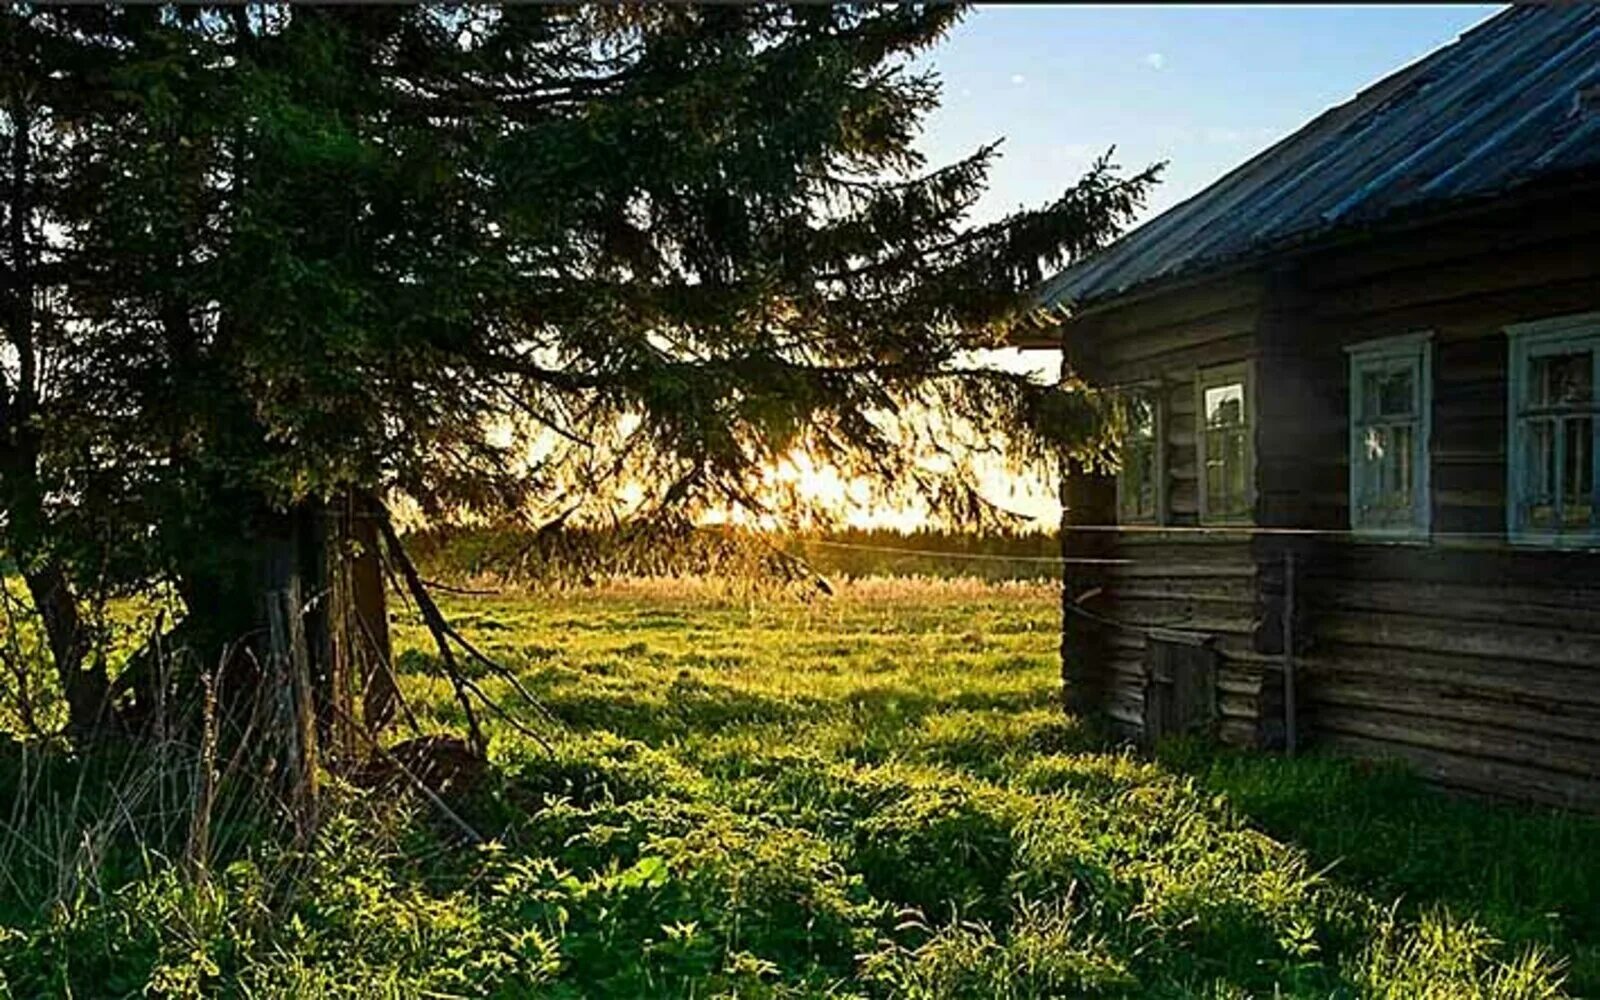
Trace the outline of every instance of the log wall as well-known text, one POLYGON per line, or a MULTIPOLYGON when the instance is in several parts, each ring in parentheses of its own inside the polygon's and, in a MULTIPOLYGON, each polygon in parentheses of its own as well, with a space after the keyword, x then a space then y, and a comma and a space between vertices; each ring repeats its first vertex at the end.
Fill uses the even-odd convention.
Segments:
MULTIPOLYGON (((1066 556, 1125 561, 1122 565, 1067 566, 1064 661, 1069 694, 1075 682, 1108 717, 1116 733, 1133 740, 1143 737, 1146 629, 1174 629, 1213 635, 1218 654, 1217 733, 1229 743, 1254 747, 1275 745, 1281 738, 1281 682, 1274 659, 1259 652, 1262 615, 1250 535, 1236 531, 1188 532, 1073 533, 1073 524, 1108 525, 1116 519, 1114 482, 1080 472, 1066 492, 1063 543, 1066 556)), ((1160 524, 1194 529, 1199 524, 1196 379, 1199 369, 1251 358, 1265 285, 1256 275, 1238 279, 1153 298, 1079 320, 1068 330, 1067 363, 1100 385, 1159 387, 1163 474, 1160 524)))
MULTIPOLYGON (((1433 403, 1430 460, 1433 539, 1423 544, 1373 544, 1336 536, 1320 541, 1303 563, 1307 647, 1300 661, 1301 707, 1309 734, 1325 746, 1360 755, 1399 757, 1440 784, 1482 793, 1600 809, 1600 554, 1512 546, 1506 539, 1508 324, 1600 308, 1600 212, 1590 200, 1587 211, 1568 201, 1308 258, 1302 265, 1302 315, 1289 326, 1325 346, 1428 329, 1433 337, 1433 403)), ((1301 506, 1310 526, 1346 529, 1348 467, 1343 447, 1331 471, 1320 447, 1300 483, 1318 502, 1301 506)), ((1343 358, 1323 358, 1313 349, 1309 366, 1327 365, 1310 396, 1337 402, 1342 428, 1349 401, 1343 358)))
POLYGON ((1097 540, 1095 552, 1131 560, 1080 578, 1079 593, 1099 588, 1084 605, 1120 626, 1098 626, 1095 668, 1100 706, 1125 735, 1139 736, 1144 638, 1134 627, 1173 627, 1214 634, 1222 654, 1218 733, 1229 743, 1274 747, 1282 738, 1283 553, 1297 552, 1296 665, 1301 740, 1359 756, 1398 757, 1435 782, 1474 792, 1600 809, 1600 553, 1541 550, 1512 545, 1505 540, 1507 324, 1600 309, 1600 203, 1591 192, 1583 201, 1553 199, 1279 258, 1251 272, 1104 307, 1067 325, 1081 364, 1105 385, 1157 379, 1166 409, 1164 524, 1179 527, 1196 524, 1194 373, 1199 366, 1249 359, 1254 365, 1257 413, 1255 525, 1318 530, 1319 536, 1256 533, 1123 534, 1097 540), (1348 535, 1347 344, 1422 330, 1433 333, 1433 404, 1430 461, 1433 540, 1423 543, 1377 543, 1348 535))

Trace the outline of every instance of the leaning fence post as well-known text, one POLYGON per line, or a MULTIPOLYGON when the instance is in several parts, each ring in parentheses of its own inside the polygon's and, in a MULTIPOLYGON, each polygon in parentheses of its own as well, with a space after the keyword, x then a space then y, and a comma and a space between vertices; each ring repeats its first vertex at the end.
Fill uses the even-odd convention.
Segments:
POLYGON ((1297 752, 1297 707, 1294 650, 1295 584, 1295 553, 1292 547, 1286 548, 1284 560, 1284 595, 1281 618, 1285 745, 1286 753, 1292 756, 1297 752))

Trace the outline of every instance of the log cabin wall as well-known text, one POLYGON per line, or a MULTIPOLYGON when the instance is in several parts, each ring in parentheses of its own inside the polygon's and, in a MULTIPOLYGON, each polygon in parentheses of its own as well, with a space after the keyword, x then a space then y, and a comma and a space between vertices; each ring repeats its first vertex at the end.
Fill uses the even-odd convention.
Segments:
MULTIPOLYGON (((1275 744, 1282 711, 1269 657, 1259 654, 1257 572, 1249 531, 1183 532, 1073 532, 1073 525, 1109 525, 1116 520, 1115 485, 1111 477, 1086 475, 1082 469, 1068 476, 1064 494, 1063 551, 1070 558, 1127 561, 1119 565, 1066 565, 1063 666, 1069 704, 1100 707, 1119 736, 1142 739, 1148 628, 1173 628, 1213 636, 1218 656, 1217 729, 1224 741, 1245 747, 1275 744)), ((1199 525, 1196 378, 1199 369, 1253 358, 1264 284, 1248 275, 1140 300, 1073 321, 1064 340, 1067 364, 1096 385, 1153 387, 1159 399, 1161 481, 1158 524, 1192 528, 1199 525)))
MULTIPOLYGON (((1600 309, 1600 203, 1590 196, 1502 213, 1308 257, 1299 263, 1298 313, 1274 334, 1263 330, 1264 354, 1300 342, 1300 382, 1279 385, 1309 401, 1287 425, 1264 419, 1268 437, 1283 432, 1282 445, 1263 439, 1262 453, 1303 454, 1299 473, 1277 469, 1286 492, 1299 488, 1303 500, 1283 512, 1308 527, 1348 528, 1348 446, 1331 444, 1349 414, 1347 361, 1327 348, 1425 329, 1432 334, 1431 539, 1420 543, 1366 543, 1347 537, 1325 537, 1301 563, 1305 650, 1297 662, 1304 726, 1318 744, 1357 755, 1399 757, 1436 782, 1475 792, 1600 809, 1600 553, 1560 551, 1511 544, 1506 540, 1508 352, 1506 325, 1600 309), (1329 400, 1337 400, 1338 421, 1323 421, 1329 400)), ((1258 543, 1270 615, 1280 599, 1281 546, 1258 543)))
POLYGON ((1256 469, 1253 527, 1323 530, 1319 536, 1238 531, 1071 533, 1071 525, 1107 525, 1117 518, 1114 479, 1084 475, 1069 478, 1064 553, 1127 562, 1067 566, 1067 625, 1062 648, 1067 682, 1129 738, 1141 737, 1147 628, 1170 627, 1213 635, 1219 654, 1217 734, 1234 746, 1276 747, 1283 739, 1282 630, 1285 551, 1296 551, 1296 665, 1300 738, 1350 754, 1401 758, 1435 782, 1477 792, 1600 809, 1600 555, 1515 546, 1506 540, 1507 324, 1600 309, 1600 203, 1589 197, 1475 216, 1275 261, 1250 272, 1123 302, 1074 319, 1063 334, 1070 366, 1101 386, 1155 386, 1162 405, 1160 526, 1198 526, 1195 372, 1204 366, 1249 359, 1254 373, 1256 469), (1431 539, 1425 542, 1379 542, 1349 537, 1349 343, 1428 330, 1432 339, 1432 438, 1429 451, 1431 539))
MULTIPOLYGON (((1600 554, 1519 547, 1506 541, 1507 324, 1600 309, 1600 202, 1591 194, 1456 219, 1280 257, 1252 270, 1090 311, 1065 328, 1069 362, 1100 385, 1152 382, 1160 387, 1164 469, 1161 523, 1181 527, 1198 524, 1194 377, 1198 367, 1249 358, 1257 407, 1255 527, 1323 529, 1316 537, 1251 532, 1063 534, 1064 552, 1130 560, 1125 564, 1069 567, 1065 598, 1103 620, 1077 616, 1078 637, 1063 640, 1064 663, 1079 655, 1078 677, 1095 677, 1094 699, 1124 736, 1141 736, 1145 639, 1138 627, 1172 627, 1212 634, 1220 651, 1218 733, 1226 743, 1271 747, 1282 741, 1282 622, 1285 550, 1295 548, 1298 715, 1302 740, 1361 756, 1399 757, 1440 784, 1477 792, 1600 809, 1600 554), (1420 543, 1381 543, 1348 536, 1348 344, 1426 330, 1432 341, 1431 540, 1420 543)), ((1116 515, 1113 488, 1100 482, 1097 503, 1069 513, 1067 523, 1108 524, 1116 515)))

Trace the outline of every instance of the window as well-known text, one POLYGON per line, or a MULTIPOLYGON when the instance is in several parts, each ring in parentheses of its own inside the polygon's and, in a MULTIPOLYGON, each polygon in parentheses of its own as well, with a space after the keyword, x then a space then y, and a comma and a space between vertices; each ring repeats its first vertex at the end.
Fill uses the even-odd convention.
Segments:
POLYGON ((1200 514, 1202 522, 1248 521, 1252 517, 1254 465, 1252 404, 1248 366, 1241 364, 1200 371, 1197 382, 1197 397, 1200 431, 1197 435, 1200 482, 1200 514))
POLYGON ((1596 387, 1600 373, 1600 312, 1509 327, 1510 348, 1507 530, 1514 541, 1555 545, 1600 545, 1600 521, 1597 517, 1595 465, 1600 449, 1596 387))
POLYGON ((1118 516, 1121 523, 1156 522, 1160 520, 1162 501, 1161 487, 1163 472, 1160 451, 1160 418, 1159 397, 1155 387, 1143 387, 1128 392, 1122 397, 1120 409, 1121 431, 1121 468, 1118 480, 1118 516))
POLYGON ((1364 343, 1350 348, 1350 387, 1349 500, 1351 529, 1364 533, 1424 538, 1428 533, 1431 505, 1429 490, 1429 441, 1431 426, 1431 349, 1426 333, 1364 343))

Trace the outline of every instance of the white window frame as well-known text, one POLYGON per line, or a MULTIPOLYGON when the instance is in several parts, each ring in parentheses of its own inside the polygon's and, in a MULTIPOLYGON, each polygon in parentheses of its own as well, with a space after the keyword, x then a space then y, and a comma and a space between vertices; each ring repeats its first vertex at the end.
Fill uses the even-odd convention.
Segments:
POLYGON ((1197 370, 1195 381, 1195 415, 1194 419, 1199 520, 1202 525, 1218 525, 1253 524, 1257 496, 1256 483, 1257 452, 1256 445, 1256 415, 1257 405, 1252 364, 1247 360, 1197 370), (1242 386, 1245 416, 1246 468, 1246 513, 1241 515, 1213 515, 1208 509, 1207 468, 1207 431, 1204 399, 1207 389, 1239 382, 1242 386))
POLYGON ((1352 532, 1366 536, 1404 540, 1427 540, 1431 531, 1432 498, 1431 487, 1431 440, 1433 397, 1431 330, 1349 344, 1345 349, 1349 357, 1348 450, 1348 491, 1349 521, 1352 532), (1358 467, 1362 461, 1364 396, 1364 375, 1374 371, 1393 371, 1407 368, 1412 372, 1417 425, 1412 443, 1413 491, 1411 520, 1406 525, 1363 524, 1358 467))
MULTIPOLYGON (((1507 474, 1506 519, 1508 539, 1515 544, 1559 548, 1600 548, 1600 522, 1594 519, 1588 528, 1550 531, 1525 527, 1522 516, 1526 494, 1524 452, 1526 441, 1521 414, 1528 384, 1530 361, 1541 355, 1580 350, 1590 350, 1594 391, 1600 394, 1600 312, 1589 312, 1506 326, 1508 345, 1507 445, 1506 458, 1507 474)), ((1591 433, 1590 451, 1591 471, 1600 455, 1600 400, 1596 403, 1591 433)), ((1593 477, 1596 488, 1600 492, 1600 477, 1593 477)))
POLYGON ((1127 512, 1129 484, 1125 461, 1119 468, 1117 478, 1117 521, 1124 524, 1164 524, 1166 520, 1166 417, 1165 394, 1162 382, 1152 381, 1128 386, 1130 393, 1143 396, 1150 401, 1152 414, 1153 450, 1151 473, 1154 480, 1152 489, 1154 510, 1150 516, 1129 516, 1127 512))

